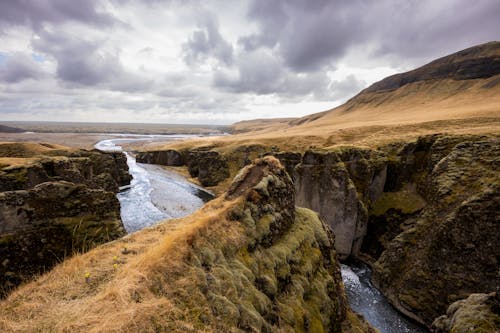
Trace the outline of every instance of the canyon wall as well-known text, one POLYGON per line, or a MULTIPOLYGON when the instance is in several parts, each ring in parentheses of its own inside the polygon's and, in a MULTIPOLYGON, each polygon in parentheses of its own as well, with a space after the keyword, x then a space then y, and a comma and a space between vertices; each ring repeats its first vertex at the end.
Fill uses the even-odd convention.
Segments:
MULTIPOLYGON (((128 184, 130 180, 125 156, 121 153, 107 153, 79 150, 81 151, 58 151, 46 156, 33 155, 25 164, 4 167, 0 169, 0 297, 4 296, 14 287, 49 269, 67 257, 79 252, 83 252, 98 245, 123 236, 125 232, 120 217, 120 205, 115 194, 121 186, 128 184)), ((22 151, 15 149, 13 155, 22 151)))

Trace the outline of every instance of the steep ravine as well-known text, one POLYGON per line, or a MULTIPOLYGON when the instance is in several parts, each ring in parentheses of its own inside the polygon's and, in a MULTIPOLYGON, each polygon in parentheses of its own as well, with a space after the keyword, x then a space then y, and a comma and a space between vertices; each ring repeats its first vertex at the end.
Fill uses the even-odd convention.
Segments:
MULTIPOLYGON (((354 257, 362 259, 373 267, 373 282, 398 310, 428 326, 438 317, 444 314, 450 304, 473 293, 489 293, 495 291, 500 257, 498 242, 499 226, 498 209, 499 205, 500 177, 498 167, 500 160, 498 136, 455 136, 442 134, 425 136, 413 142, 396 142, 375 150, 353 147, 340 147, 327 151, 311 150, 304 153, 276 152, 261 146, 214 153, 220 159, 228 162, 228 170, 232 170, 232 165, 244 165, 252 152, 275 155, 293 175, 296 192, 296 205, 314 209, 332 229, 336 237, 336 249, 341 258, 354 257)), ((183 151, 184 163, 189 164, 189 153, 183 151)))

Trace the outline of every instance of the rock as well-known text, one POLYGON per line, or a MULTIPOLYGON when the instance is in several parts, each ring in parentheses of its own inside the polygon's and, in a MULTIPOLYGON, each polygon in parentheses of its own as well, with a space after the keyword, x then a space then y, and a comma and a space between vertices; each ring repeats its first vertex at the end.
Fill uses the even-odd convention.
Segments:
POLYGON ((72 331, 175 332, 196 331, 205 332, 376 332, 363 319, 350 310, 344 290, 332 232, 319 218, 317 214, 307 209, 295 207, 294 187, 290 177, 276 158, 270 156, 254 161, 237 175, 227 193, 218 197, 190 216, 160 224, 133 234, 124 239, 95 248, 89 253, 70 260, 36 281, 21 288, 0 304, 0 330, 7 331, 11 328, 43 329, 47 331, 68 330, 72 331), (102 311, 107 311, 106 322, 93 320, 102 315, 102 311), (133 248, 135 252, 124 255, 124 245, 133 248), (118 269, 113 269, 114 255, 119 257, 118 269), (64 322, 58 320, 62 312, 66 315, 64 322), (82 305, 86 310, 86 316, 81 316, 82 305))
POLYGON ((188 154, 187 163, 189 172, 192 177, 197 177, 200 182, 203 186, 214 186, 229 177, 229 168, 226 160, 220 153, 213 151, 190 151, 188 154))
POLYGON ((301 162, 295 169, 294 176, 297 195, 296 204, 312 209, 318 212, 323 220, 331 227, 336 237, 336 249, 343 260, 350 255, 357 256, 360 250, 363 238, 366 233, 367 215, 367 207, 372 201, 377 199, 382 193, 386 177, 386 160, 384 154, 380 152, 351 148, 344 148, 336 151, 325 152, 313 151, 307 151, 304 155, 301 162))
POLYGON ((500 329, 500 302, 497 294, 494 292, 489 294, 472 294, 465 299, 455 302, 448 307, 446 314, 436 319, 432 324, 432 331, 436 333, 466 333, 470 332, 491 333, 497 333, 500 329))
POLYGON ((281 163, 285 168, 287 172, 292 178, 293 181, 294 179, 294 175, 295 175, 294 171, 296 166, 301 162, 302 157, 301 153, 293 152, 279 152, 271 154, 281 161, 281 163))
POLYGON ((125 155, 120 152, 101 152, 96 150, 90 151, 81 150, 76 152, 57 152, 62 156, 40 156, 38 160, 29 164, 18 166, 2 168, 0 171, 0 191, 9 191, 32 188, 41 182, 64 180, 72 182, 85 184, 92 188, 103 189, 114 192, 118 192, 119 187, 130 183, 131 177, 129 173, 125 155))
POLYGON ((401 198, 402 191, 393 192, 392 207, 387 212, 398 213, 399 217, 391 223, 402 232, 393 232, 392 239, 387 232, 375 236, 385 244, 380 256, 373 266, 374 270, 373 277, 375 283, 399 310, 428 325, 445 311, 449 303, 473 293, 486 293, 495 289, 500 251, 498 245, 500 193, 498 167, 500 152, 497 138, 461 137, 436 136, 428 139, 422 150, 405 147, 405 156, 412 155, 413 163, 403 162, 414 172, 399 179, 413 184, 417 195, 424 199, 423 205, 414 205, 420 199, 409 197, 406 201, 401 198))
POLYGON ((1 297, 10 289, 24 281, 51 268, 57 263, 76 252, 84 252, 97 245, 123 236, 125 232, 120 219, 120 207, 116 196, 111 192, 101 190, 91 189, 84 185, 62 181, 42 183, 29 190, 9 191, 0 193, 0 264, 0 285, 1 297))
POLYGON ((185 165, 185 160, 183 155, 179 152, 175 150, 161 150, 159 151, 151 151, 141 152, 137 153, 136 158, 137 162, 141 163, 156 164, 170 166, 180 166, 185 165))

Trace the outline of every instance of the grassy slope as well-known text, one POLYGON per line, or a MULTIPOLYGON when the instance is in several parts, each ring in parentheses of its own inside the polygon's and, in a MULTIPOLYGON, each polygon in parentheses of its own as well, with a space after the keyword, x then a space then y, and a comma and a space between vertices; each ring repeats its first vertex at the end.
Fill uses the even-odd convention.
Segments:
POLYGON ((205 145, 221 150, 234 148, 240 145, 260 144, 277 146, 285 150, 303 150, 313 146, 320 148, 326 148, 339 144, 352 144, 376 147, 392 141, 413 139, 418 136, 438 132, 446 132, 452 134, 488 134, 500 132, 500 42, 492 42, 473 47, 439 59, 407 73, 398 74, 377 82, 337 108, 296 119, 285 119, 255 120, 236 123, 233 128, 239 134, 223 138, 211 138, 172 145, 179 147, 184 147, 205 145))

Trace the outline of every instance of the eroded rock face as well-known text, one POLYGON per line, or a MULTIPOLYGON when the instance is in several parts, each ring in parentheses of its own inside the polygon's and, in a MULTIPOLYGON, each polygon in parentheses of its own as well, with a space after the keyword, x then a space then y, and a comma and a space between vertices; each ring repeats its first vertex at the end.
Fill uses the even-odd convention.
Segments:
POLYGON ((130 183, 131 177, 129 173, 125 155, 120 152, 114 152, 86 151, 82 150, 77 152, 60 152, 61 156, 47 156, 42 158, 37 162, 31 164, 4 168, 0 170, 0 191, 9 191, 25 189, 29 189, 43 182, 64 180, 76 183, 82 183, 96 189, 103 189, 114 192, 118 192, 119 187, 130 183))
POLYGON ((81 252, 89 249, 97 245, 124 236, 125 232, 120 219, 120 208, 119 203, 114 193, 102 190, 91 189, 84 185, 62 181, 42 183, 29 190, 9 191, 0 193, 0 297, 4 295, 8 290, 37 274, 41 273, 75 252, 81 252))
POLYGON ((142 163, 152 164, 156 164, 170 166, 180 166, 185 165, 185 159, 183 155, 179 152, 175 150, 166 150, 162 151, 153 151, 141 152, 137 153, 136 158, 137 162, 142 163))
POLYGON ((307 151, 304 155, 301 163, 294 169, 295 186, 297 194, 296 205, 312 209, 318 212, 323 220, 332 228, 336 237, 336 248, 342 259, 350 255, 358 255, 366 229, 368 218, 366 206, 378 198, 382 193, 386 177, 386 168, 384 156, 380 153, 353 149, 345 149, 334 152, 323 152, 307 151))
POLYGON ((436 333, 466 333, 470 332, 491 333, 497 333, 500 329, 500 299, 497 293, 491 293, 489 294, 471 294, 468 298, 455 302, 448 307, 446 314, 436 319, 432 325, 432 331, 436 333))
POLYGON ((197 177, 200 182, 203 186, 214 186, 229 177, 229 168, 226 160, 220 153, 213 151, 190 151, 188 154, 187 161, 188 169, 191 177, 197 177))
POLYGON ((217 318, 215 329, 222 331, 230 331, 236 328, 250 332, 274 332, 278 331, 317 332, 353 332, 357 329, 367 332, 374 332, 363 320, 350 312, 344 293, 339 265, 334 247, 334 237, 328 227, 318 218, 317 214, 307 209, 295 207, 293 183, 277 159, 269 156, 255 161, 237 175, 225 196, 225 200, 239 202, 228 214, 229 221, 238 226, 240 236, 236 246, 226 246, 219 236, 209 234, 192 241, 191 260, 194 267, 202 271, 191 274, 206 277, 201 280, 202 288, 212 312, 204 320, 211 325, 213 316, 217 318))
POLYGON ((498 271, 500 221, 498 215, 498 208, 500 204, 500 194, 498 165, 500 160, 499 142, 497 138, 462 137, 462 142, 457 144, 457 137, 432 137, 427 149, 413 151, 413 167, 415 172, 407 179, 414 184, 425 201, 423 207, 414 207, 415 199, 409 200, 396 196, 392 199, 392 206, 400 205, 399 211, 408 210, 409 216, 401 218, 397 223, 401 228, 402 232, 392 239, 386 239, 386 247, 373 266, 374 270, 373 279, 385 294, 400 310, 429 325, 438 316, 444 313, 449 303, 473 293, 487 293, 495 290, 498 271))

